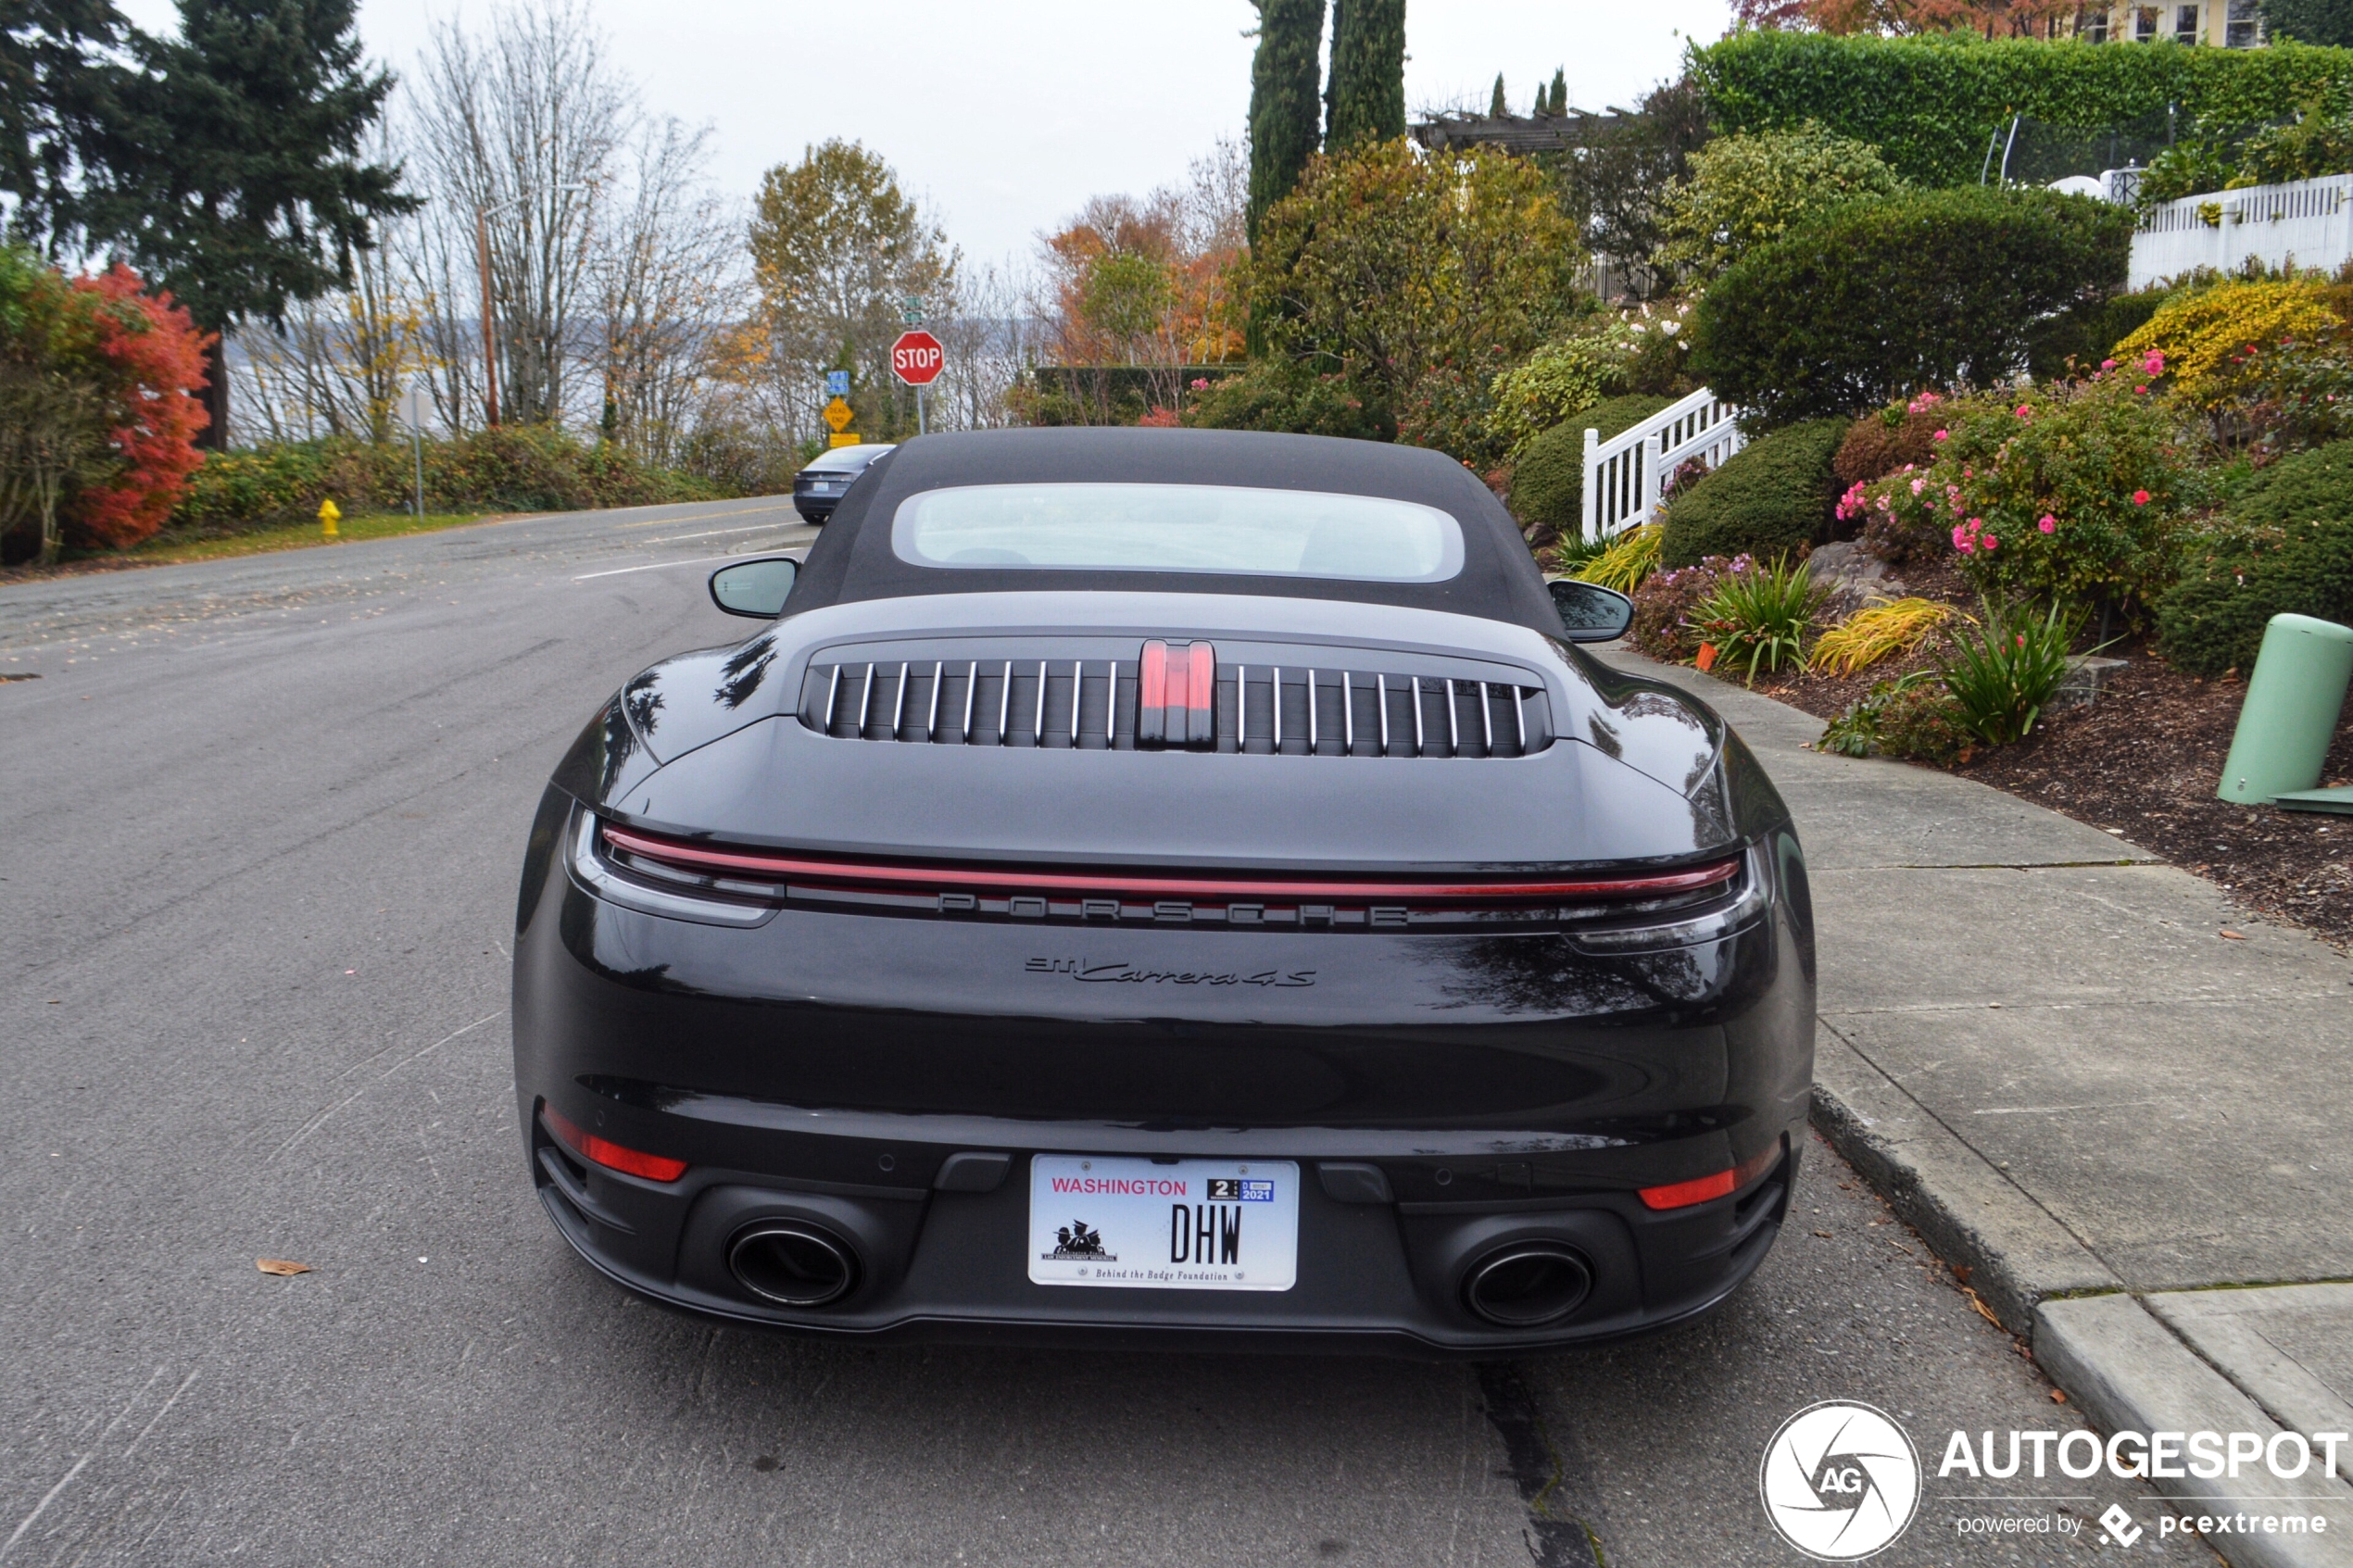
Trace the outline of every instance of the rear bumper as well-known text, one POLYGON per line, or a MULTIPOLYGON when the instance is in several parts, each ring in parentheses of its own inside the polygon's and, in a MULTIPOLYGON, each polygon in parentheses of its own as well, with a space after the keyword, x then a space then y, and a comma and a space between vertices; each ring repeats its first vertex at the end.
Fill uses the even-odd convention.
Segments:
POLYGON ((552 1222, 586 1261, 633 1291, 699 1313, 823 1336, 1288 1348, 1477 1357, 1610 1341, 1705 1313, 1761 1263, 1785 1215, 1811 1081, 1814 981, 1805 922, 1778 889, 1768 914, 1730 939, 1642 958, 1593 958, 1542 932, 1473 937, 1377 933, 1104 932, 786 909, 748 929, 672 919, 600 899, 553 855, 527 874, 515 973, 516 1087, 531 1173, 552 1222), (1041 1153, 1299 1161, 1302 1171, 1296 1285, 1278 1293, 1040 1286, 1027 1277, 1029 1160, 1041 1153), (779 1307, 730 1272, 730 1244, 764 1221, 820 1231, 856 1258, 857 1286, 823 1308, 779 1307), (1573 1310, 1533 1328, 1499 1325, 1471 1310, 1465 1280, 1491 1254, 1525 1242, 1567 1250, 1591 1270, 1592 1288, 1573 1310), (1075 940, 1173 977, 1249 972, 1313 976, 1313 985, 1083 984, 1052 959, 1075 940), (584 1161, 553 1136, 542 1107, 611 1143, 688 1162, 681 1180, 661 1184, 584 1161), (1726 1197, 1661 1212, 1637 1194, 1739 1167, 1752 1173, 1726 1197))
MULTIPOLYGON (((1516 1353, 1624 1339, 1705 1313, 1734 1290, 1765 1258, 1785 1214, 1798 1146, 1793 1142, 1761 1178, 1730 1198, 1671 1213, 1650 1213, 1630 1198, 1479 1199, 1459 1204, 1343 1201, 1332 1190, 1357 1197, 1364 1162, 1347 1162, 1340 1182, 1320 1178, 1321 1162, 1308 1160, 1301 1198, 1297 1285, 1282 1293, 1095 1289, 1036 1285, 1026 1277, 1027 1158, 1016 1153, 993 1191, 962 1192, 791 1182, 773 1172, 699 1167, 666 1188, 570 1159, 534 1118, 534 1174, 550 1220, 585 1260, 619 1283, 659 1302, 701 1314, 819 1336, 866 1341, 920 1340, 1212 1349, 1314 1349, 1428 1358, 1516 1353), (842 1302, 796 1311, 762 1303, 728 1270, 728 1241, 763 1221, 805 1224, 845 1241, 861 1262, 860 1285, 842 1302), (1561 1321, 1529 1330, 1482 1323, 1464 1302, 1466 1273, 1494 1251, 1529 1241, 1566 1247, 1589 1262, 1594 1284, 1585 1302, 1561 1321)), ((961 1151, 943 1144, 913 1155, 961 1151)))

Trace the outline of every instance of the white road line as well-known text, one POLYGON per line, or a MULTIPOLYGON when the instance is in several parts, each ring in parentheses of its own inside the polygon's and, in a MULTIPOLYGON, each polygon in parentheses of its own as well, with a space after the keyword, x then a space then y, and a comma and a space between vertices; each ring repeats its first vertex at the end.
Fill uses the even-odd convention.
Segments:
POLYGON ((623 531, 656 526, 673 525, 684 521, 695 521, 731 515, 743 515, 763 511, 783 511, 790 509, 792 503, 788 497, 781 497, 757 505, 703 513, 696 517, 669 517, 653 519, 638 522, 620 525, 623 531))
POLYGON ((672 535, 634 543, 638 545, 649 546, 687 540, 754 532, 772 532, 795 525, 783 523, 766 523, 680 535, 672 535))
POLYGON ((705 564, 715 561, 736 558, 736 555, 732 553, 726 555, 652 563, 579 575, 573 578, 573 582, 582 582, 617 575, 689 565, 705 564))

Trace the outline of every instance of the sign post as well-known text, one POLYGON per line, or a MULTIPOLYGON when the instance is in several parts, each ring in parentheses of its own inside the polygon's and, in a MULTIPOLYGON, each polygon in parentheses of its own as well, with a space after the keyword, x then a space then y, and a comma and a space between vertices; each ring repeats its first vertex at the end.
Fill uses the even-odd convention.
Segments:
POLYGON ((919 434, 926 431, 924 391, 941 372, 944 366, 944 349, 937 338, 922 328, 912 328, 895 341, 891 353, 892 370, 897 378, 917 390, 919 434))
POLYGON ((422 429, 426 414, 427 397, 422 388, 412 386, 401 395, 396 405, 398 415, 411 431, 414 458, 414 515, 421 524, 424 514, 422 508, 423 481, 422 456, 422 429))

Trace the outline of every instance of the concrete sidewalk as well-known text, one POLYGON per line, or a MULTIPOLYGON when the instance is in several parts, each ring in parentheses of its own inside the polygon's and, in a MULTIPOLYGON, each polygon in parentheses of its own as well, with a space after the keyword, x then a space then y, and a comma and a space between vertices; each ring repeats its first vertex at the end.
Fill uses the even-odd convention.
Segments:
MULTIPOLYGON (((1791 805, 1808 857, 1820 940, 1816 1123, 2094 1418, 2114 1430, 2353 1431, 2353 963, 2314 938, 2236 909, 2218 888, 2116 835, 1935 770, 1813 752, 1820 720, 1725 682, 1611 648, 1604 661, 1682 685, 1722 712, 1758 755, 1791 805)), ((2271 1487, 2331 1517, 2327 1538, 2216 1536, 2211 1542, 2233 1563, 2353 1562, 2353 1488, 2318 1472, 2271 1487)), ((2239 1482, 2158 1481, 2159 1489, 2202 1504, 2249 1489, 2239 1482)))

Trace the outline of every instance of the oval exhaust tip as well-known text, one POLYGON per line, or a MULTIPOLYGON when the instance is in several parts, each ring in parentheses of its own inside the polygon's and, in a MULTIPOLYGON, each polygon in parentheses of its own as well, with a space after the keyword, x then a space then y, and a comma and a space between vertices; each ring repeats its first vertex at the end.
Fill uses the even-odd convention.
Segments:
POLYGON ((837 1238, 813 1226, 791 1222, 772 1221, 754 1223, 737 1234, 728 1248, 728 1264, 733 1274, 748 1290, 769 1301, 799 1308, 822 1307, 845 1296, 857 1285, 858 1268, 855 1253, 837 1238))
POLYGON ((1497 1249, 1478 1261, 1465 1277, 1464 1300, 1472 1312, 1491 1323, 1516 1328, 1537 1326, 1565 1318, 1583 1303, 1592 1285, 1592 1270, 1582 1255, 1563 1244, 1539 1241, 1516 1243, 1497 1249))

